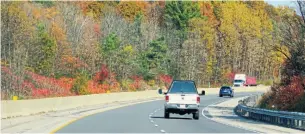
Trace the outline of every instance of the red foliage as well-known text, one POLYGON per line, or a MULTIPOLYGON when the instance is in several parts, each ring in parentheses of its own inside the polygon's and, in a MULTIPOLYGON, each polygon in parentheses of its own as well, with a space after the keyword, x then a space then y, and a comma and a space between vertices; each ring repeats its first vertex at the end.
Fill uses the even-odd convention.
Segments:
POLYGON ((86 68, 89 66, 79 58, 70 56, 63 56, 61 60, 61 62, 60 67, 66 70, 72 71, 73 70, 78 69, 82 67, 86 68))
POLYGON ((95 81, 100 83, 104 82, 105 79, 109 77, 109 72, 105 64, 104 63, 101 67, 100 71, 96 73, 93 79, 95 81))
POLYGON ((143 77, 142 76, 138 76, 137 75, 130 77, 132 78, 134 82, 133 83, 129 85, 131 89, 136 89, 134 90, 139 89, 141 88, 141 81, 143 81, 143 77))
POLYGON ((303 81, 302 78, 298 76, 293 76, 290 83, 286 86, 282 86, 279 88, 274 101, 273 103, 278 105, 278 108, 282 110, 285 110, 290 108, 299 101, 302 96, 303 96, 304 92, 304 88, 305 88, 303 84, 301 83, 304 83, 304 79, 303 81))
POLYGON ((96 94, 101 93, 105 93, 109 86, 106 84, 100 84, 94 81, 90 80, 88 83, 88 89, 89 93, 96 94))
POLYGON ((36 90, 35 85, 32 83, 27 81, 23 81, 21 85, 22 90, 23 89, 27 89, 36 90))
POLYGON ((101 36, 100 25, 98 24, 94 24, 94 26, 93 26, 95 34, 99 36, 100 34, 101 36))
POLYGON ((233 72, 229 72, 231 73, 227 73, 226 76, 230 82, 233 82, 235 75, 235 73, 233 72))
POLYGON ((163 83, 164 83, 167 88, 168 88, 172 81, 173 80, 171 76, 170 75, 166 75, 163 74, 159 75, 159 80, 163 83))
POLYGON ((33 89, 32 92, 32 96, 34 97, 43 96, 47 96, 51 94, 49 93, 51 93, 49 89, 33 89))
POLYGON ((110 73, 109 78, 110 79, 107 79, 106 83, 110 84, 109 85, 109 90, 113 91, 111 92, 116 92, 120 91, 120 85, 118 81, 116 79, 116 75, 114 73, 110 73))

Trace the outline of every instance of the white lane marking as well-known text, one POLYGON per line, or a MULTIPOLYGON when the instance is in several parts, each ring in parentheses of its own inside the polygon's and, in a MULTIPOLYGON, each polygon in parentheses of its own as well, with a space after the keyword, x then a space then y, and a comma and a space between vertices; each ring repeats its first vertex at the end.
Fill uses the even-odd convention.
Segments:
POLYGON ((213 120, 205 115, 204 112, 204 111, 208 111, 205 109, 208 108, 210 106, 220 103, 227 101, 225 100, 226 101, 221 101, 208 105, 202 109, 202 113, 201 111, 203 117, 204 117, 209 120, 222 124, 229 126, 234 127, 241 129, 242 129, 256 133, 260 133, 260 132, 253 130, 238 126, 236 126, 226 123, 220 122, 213 120))
POLYGON ((165 131, 163 130, 159 130, 163 133, 165 133, 165 131))
POLYGON ((155 121, 151 120, 152 123, 155 121))
POLYGON ((156 125, 155 123, 155 127, 158 127, 157 123, 156 125))

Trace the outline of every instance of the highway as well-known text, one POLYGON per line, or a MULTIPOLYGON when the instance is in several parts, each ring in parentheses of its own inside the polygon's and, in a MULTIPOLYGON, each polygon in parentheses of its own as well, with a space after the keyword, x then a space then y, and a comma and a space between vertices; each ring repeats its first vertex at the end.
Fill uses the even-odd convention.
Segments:
MULTIPOLYGON (((253 132, 239 128, 229 126, 216 122, 206 119, 209 117, 208 113, 204 113, 205 117, 201 114, 199 120, 193 120, 191 114, 182 116, 173 114, 170 115, 170 119, 164 119, 163 116, 164 116, 163 105, 164 100, 155 101, 138 104, 120 108, 107 111, 82 118, 63 127, 54 133, 253 133, 253 132)), ((215 94, 211 95, 201 96, 200 113, 202 113, 203 108, 207 106, 212 104, 230 99, 229 97, 219 97, 215 94)), ((235 97, 242 97, 247 95, 254 94, 253 93, 235 93, 235 97)))

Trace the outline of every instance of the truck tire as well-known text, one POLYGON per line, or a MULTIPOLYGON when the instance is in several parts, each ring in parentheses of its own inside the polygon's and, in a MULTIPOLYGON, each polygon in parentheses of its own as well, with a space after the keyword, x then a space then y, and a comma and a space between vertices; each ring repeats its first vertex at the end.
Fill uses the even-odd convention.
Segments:
POLYGON ((164 118, 169 118, 170 117, 170 113, 168 112, 166 111, 168 110, 164 110, 164 118))
POLYGON ((198 120, 199 120, 199 111, 198 111, 194 113, 193 114, 193 119, 198 120))

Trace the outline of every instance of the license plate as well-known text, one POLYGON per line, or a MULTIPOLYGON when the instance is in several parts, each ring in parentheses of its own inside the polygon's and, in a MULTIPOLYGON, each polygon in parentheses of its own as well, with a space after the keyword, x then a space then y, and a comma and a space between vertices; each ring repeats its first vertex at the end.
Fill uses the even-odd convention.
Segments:
POLYGON ((184 105, 180 105, 180 108, 186 108, 186 106, 184 105))

